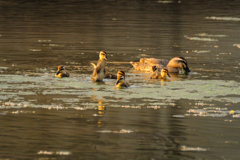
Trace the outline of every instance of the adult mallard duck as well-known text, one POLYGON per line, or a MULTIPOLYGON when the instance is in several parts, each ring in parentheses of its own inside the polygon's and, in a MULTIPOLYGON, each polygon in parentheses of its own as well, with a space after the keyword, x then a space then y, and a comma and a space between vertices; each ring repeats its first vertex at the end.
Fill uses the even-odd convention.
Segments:
POLYGON ((159 72, 157 67, 155 66, 153 66, 152 69, 153 72, 151 73, 150 78, 153 79, 166 79, 168 75, 169 78, 170 76, 168 72, 168 69, 161 69, 161 72, 159 72))
POLYGON ((99 59, 97 65, 96 65, 92 63, 90 64, 93 65, 94 68, 93 73, 91 77, 91 80, 97 82, 101 82, 105 77, 105 64, 106 64, 105 60, 108 60, 107 55, 105 51, 100 51, 99 55, 99 59))
POLYGON ((118 71, 117 74, 117 81, 115 85, 116 87, 121 88, 125 88, 131 86, 126 82, 125 81, 125 72, 123 71, 118 71))
POLYGON ((61 78, 65 77, 69 77, 70 75, 68 71, 66 71, 64 66, 63 65, 59 65, 61 66, 58 66, 58 70, 56 74, 55 73, 55 77, 61 78))
POLYGON ((163 59, 149 58, 141 58, 139 62, 130 62, 136 70, 143 71, 150 71, 152 70, 152 66, 155 66, 160 69, 164 68, 168 69, 168 72, 175 73, 183 72, 183 73, 187 74, 191 71, 190 70, 188 67, 187 60, 183 57, 175 57, 170 60, 171 61, 163 59))

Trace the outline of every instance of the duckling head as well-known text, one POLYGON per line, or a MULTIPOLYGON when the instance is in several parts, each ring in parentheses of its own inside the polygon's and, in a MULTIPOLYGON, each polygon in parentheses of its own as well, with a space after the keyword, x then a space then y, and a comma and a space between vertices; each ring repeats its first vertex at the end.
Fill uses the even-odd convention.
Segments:
POLYGON ((157 66, 152 66, 152 72, 154 72, 158 70, 157 66))
POLYGON ((117 74, 117 79, 116 86, 120 86, 124 83, 125 79, 125 72, 123 71, 118 71, 117 74))
POLYGON ((108 59, 107 55, 105 51, 100 51, 99 56, 99 60, 108 60, 108 59))
POLYGON ((166 76, 171 77, 169 74, 168 70, 166 69, 162 69, 161 72, 161 76, 164 78, 168 77, 166 76))
POLYGON ((59 67, 58 65, 58 70, 56 74, 57 75, 60 73, 62 73, 60 72, 66 68, 62 65, 60 65, 59 67))
POLYGON ((117 72, 117 79, 123 77, 125 80, 125 72, 120 70, 120 71, 117 72))
POLYGON ((183 57, 174 57, 174 58, 170 60, 169 64, 173 67, 179 68, 183 69, 186 74, 189 74, 187 73, 191 72, 189 68, 188 67, 187 60, 183 57))

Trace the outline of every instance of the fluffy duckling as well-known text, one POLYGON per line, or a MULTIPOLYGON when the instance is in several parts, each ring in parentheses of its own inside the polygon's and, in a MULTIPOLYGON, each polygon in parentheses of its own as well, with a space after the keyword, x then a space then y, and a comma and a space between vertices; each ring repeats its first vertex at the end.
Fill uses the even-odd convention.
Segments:
POLYGON ((153 72, 150 76, 151 79, 166 79, 168 75, 169 78, 170 76, 168 72, 168 69, 162 69, 161 72, 159 72, 157 67, 155 66, 152 67, 153 72))
POLYGON ((99 55, 99 59, 97 65, 96 65, 92 63, 90 64, 93 65, 94 68, 93 73, 91 77, 91 80, 97 82, 102 82, 102 81, 105 77, 105 64, 106 64, 105 60, 108 60, 107 55, 105 51, 100 51, 99 55))
POLYGON ((125 72, 123 71, 118 71, 117 74, 117 81, 115 85, 116 87, 121 88, 125 88, 131 86, 126 82, 125 81, 125 72))
POLYGON ((69 71, 66 71, 64 66, 63 65, 59 65, 61 66, 58 66, 58 70, 56 74, 55 73, 55 77, 61 78, 65 77, 69 77, 71 75, 67 72, 69 71))
POLYGON ((183 57, 175 57, 170 60, 171 61, 163 59, 149 58, 143 58, 138 62, 130 62, 136 70, 143 71, 150 71, 152 70, 152 66, 155 66, 160 69, 165 68, 169 69, 168 70, 168 72, 175 73, 183 72, 183 73, 187 74, 191 71, 190 70, 188 67, 187 60, 183 57))

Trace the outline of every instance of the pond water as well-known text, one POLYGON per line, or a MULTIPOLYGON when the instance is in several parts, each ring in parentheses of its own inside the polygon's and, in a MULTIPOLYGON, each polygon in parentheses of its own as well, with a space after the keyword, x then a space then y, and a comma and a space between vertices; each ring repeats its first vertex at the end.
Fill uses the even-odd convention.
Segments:
POLYGON ((240 59, 240 31, 239 27, 240 19, 240 2, 235 0, 231 1, 216 0, 204 1, 181 0, 119 1, 112 0, 102 1, 97 0, 93 1, 44 1, 10 0, 0 2, 0 129, 0 159, 35 159, 39 160, 54 159, 152 159, 238 159, 240 155, 239 151, 240 145, 239 131, 240 127, 240 59), (182 56, 186 58, 191 71, 189 75, 172 75, 168 81, 155 80, 149 79, 149 73, 135 71, 129 62, 136 61, 144 57, 149 58, 170 59, 176 56, 182 56), (98 61, 98 52, 104 49, 108 55, 107 70, 114 73, 121 69, 126 72, 126 80, 132 85, 126 89, 118 89, 114 87, 116 81, 111 79, 104 79, 104 83, 93 83, 90 79, 93 69, 89 63, 98 61), (64 65, 70 73, 70 78, 54 78, 58 65, 64 65))

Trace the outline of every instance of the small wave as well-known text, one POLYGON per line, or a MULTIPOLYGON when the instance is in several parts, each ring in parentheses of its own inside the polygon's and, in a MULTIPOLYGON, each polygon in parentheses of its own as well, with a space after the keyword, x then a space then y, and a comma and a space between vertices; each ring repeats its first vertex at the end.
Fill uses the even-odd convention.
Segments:
POLYGON ((229 21, 240 21, 240 18, 234 17, 217 17, 213 16, 211 17, 204 17, 207 19, 216 20, 229 21))

